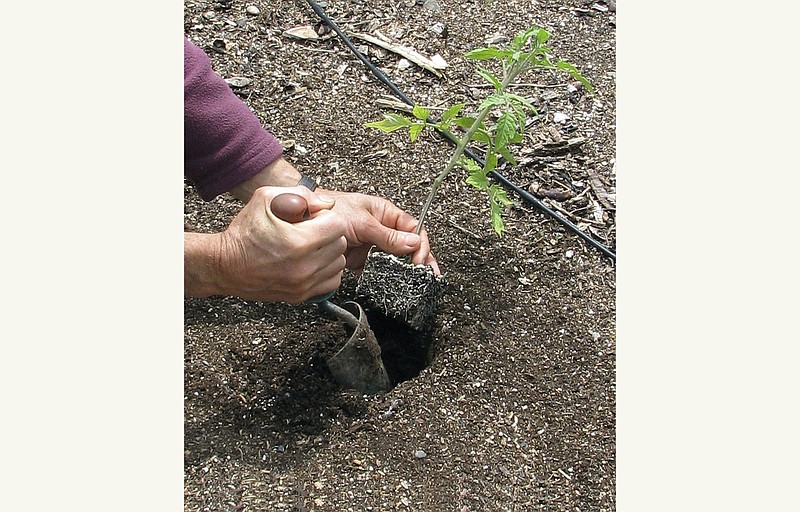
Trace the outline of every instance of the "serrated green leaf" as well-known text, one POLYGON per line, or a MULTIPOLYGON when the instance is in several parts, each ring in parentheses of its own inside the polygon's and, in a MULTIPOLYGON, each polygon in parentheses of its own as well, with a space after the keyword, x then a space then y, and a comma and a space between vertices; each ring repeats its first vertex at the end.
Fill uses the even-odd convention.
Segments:
POLYGON ((489 189, 490 195, 493 201, 503 206, 508 206, 513 204, 512 200, 508 198, 505 190, 497 184, 493 184, 489 189))
POLYGON ((481 48, 475 49, 465 54, 465 57, 470 59, 477 60, 486 60, 502 56, 504 52, 498 49, 493 47, 487 48, 481 48))
POLYGON ((498 148, 504 148, 512 140, 516 133, 517 124, 514 116, 511 112, 505 111, 499 117, 495 125, 495 146, 498 148))
POLYGON ((510 164, 515 167, 519 164, 514 157, 510 152, 506 146, 502 148, 497 148, 497 152, 510 164))
POLYGON ((514 93, 506 92, 505 95, 507 99, 507 102, 514 106, 518 106, 526 108, 534 112, 536 112, 535 108, 531 102, 527 99, 514 93))
POLYGON ((535 27, 531 27, 525 31, 519 33, 515 35, 513 40, 511 46, 514 50, 521 50, 531 38, 536 34, 539 29, 535 27))
POLYGON ((588 80, 580 74, 576 67, 572 64, 567 61, 559 60, 556 66, 559 69, 565 71, 569 74, 574 78, 582 83, 590 92, 594 92, 594 89, 588 80))
POLYGON ((486 155, 485 164, 483 169, 485 176, 492 172, 496 168, 498 161, 497 154, 493 151, 486 155))
POLYGON ((479 190, 484 190, 488 189, 490 185, 486 175, 479 167, 476 171, 471 171, 465 182, 479 190))
POLYGON ((502 237, 504 230, 504 223, 502 217, 502 207, 490 196, 490 209, 491 223, 494 230, 499 237, 502 237))
POLYGON ((409 129, 409 133, 411 142, 415 142, 422 130, 424 129, 425 125, 424 123, 413 124, 409 129))
POLYGON ((472 139, 481 143, 491 145, 491 138, 489 134, 483 129, 478 129, 472 134, 472 139))
POLYGON ((499 79, 495 76, 489 71, 482 67, 478 66, 476 71, 480 76, 486 80, 493 86, 496 91, 500 91, 502 88, 502 84, 499 79))
POLYGON ((424 121, 428 118, 430 114, 430 110, 420 105, 414 105, 413 110, 413 116, 418 119, 424 121))
POLYGON ((504 230, 504 226, 502 218, 502 211, 504 207, 514 203, 507 196, 505 190, 496 184, 492 184, 488 190, 490 201, 492 226, 497 234, 502 237, 504 230))
POLYGON ((467 117, 462 117, 453 119, 453 123, 458 126, 462 128, 467 129, 471 128, 475 121, 476 121, 476 117, 471 117, 465 116, 467 117))
POLYGON ((482 171, 481 167, 471 158, 462 155, 458 162, 458 165, 468 171, 469 173, 482 171))
POLYGON ((449 108, 443 113, 441 117, 441 121, 445 121, 444 122, 452 120, 460 111, 465 105, 464 103, 458 103, 460 104, 455 104, 449 108))
POLYGON ((478 110, 481 111, 485 108, 497 105, 504 104, 505 100, 504 96, 499 94, 494 94, 487 97, 479 106, 478 110))
POLYGON ((549 38, 550 34, 544 29, 538 29, 536 33, 536 38, 539 45, 541 45, 545 43, 549 38))
POLYGON ((364 126, 377 129, 387 133, 395 131, 411 125, 412 121, 404 116, 393 113, 386 113, 381 121, 368 123, 364 126))

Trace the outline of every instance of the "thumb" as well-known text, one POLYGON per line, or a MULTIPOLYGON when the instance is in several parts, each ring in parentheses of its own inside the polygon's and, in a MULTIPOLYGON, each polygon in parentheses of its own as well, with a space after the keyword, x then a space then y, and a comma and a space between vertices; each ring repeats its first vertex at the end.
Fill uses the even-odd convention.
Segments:
POLYGON ((331 196, 320 194, 306 190, 306 196, 308 204, 308 210, 311 215, 319 211, 332 209, 335 204, 335 199, 331 196))

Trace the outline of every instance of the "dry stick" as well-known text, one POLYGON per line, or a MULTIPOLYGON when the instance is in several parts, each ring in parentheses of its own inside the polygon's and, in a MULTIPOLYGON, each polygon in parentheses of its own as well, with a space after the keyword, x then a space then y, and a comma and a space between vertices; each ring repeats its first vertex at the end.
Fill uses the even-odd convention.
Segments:
MULTIPOLYGON (((554 88, 565 87, 569 85, 568 83, 558 84, 546 84, 524 83, 514 83, 508 85, 508 88, 554 88)), ((474 88, 489 88, 494 86, 491 84, 469 84, 465 87, 474 88)))
MULTIPOLYGON (((413 113, 413 106, 397 101, 387 98, 378 98, 375 102, 378 106, 389 109, 392 109, 408 113, 413 113)), ((441 111, 445 111, 446 109, 442 107, 428 106, 422 106, 425 108, 432 111, 436 110, 441 111)))
POLYGON ((436 75, 437 77, 442 78, 443 74, 432 60, 422 55, 412 48, 401 45, 393 44, 368 34, 358 33, 352 33, 351 36, 374 44, 378 46, 401 56, 436 75))

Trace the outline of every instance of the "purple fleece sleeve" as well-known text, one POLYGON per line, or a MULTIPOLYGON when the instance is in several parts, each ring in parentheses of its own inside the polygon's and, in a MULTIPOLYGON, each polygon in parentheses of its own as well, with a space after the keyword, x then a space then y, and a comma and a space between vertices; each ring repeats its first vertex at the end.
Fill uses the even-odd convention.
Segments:
POLYGON ((192 43, 184 37, 184 176, 195 185, 202 198, 208 201, 246 181, 282 155, 282 148, 278 140, 263 127, 244 102, 235 95, 224 80, 212 71, 210 61, 202 49, 192 43))

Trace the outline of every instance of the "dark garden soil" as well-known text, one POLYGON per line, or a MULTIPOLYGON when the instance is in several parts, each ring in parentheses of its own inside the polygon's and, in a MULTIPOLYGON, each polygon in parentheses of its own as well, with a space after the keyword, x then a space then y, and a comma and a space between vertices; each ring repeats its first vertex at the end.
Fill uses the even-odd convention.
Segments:
MULTIPOLYGON (((185 510, 222 510, 609 511, 615 509, 615 267, 609 258, 518 197, 505 214, 507 233, 500 239, 491 230, 486 196, 466 185, 461 174, 446 179, 426 229, 447 282, 433 328, 419 336, 374 312, 370 318, 396 386, 387 393, 369 397, 338 387, 324 361, 346 341, 344 327, 312 306, 261 303, 221 297, 185 300, 185 510)), ((515 149, 521 166, 499 169, 508 179, 534 194, 612 250, 615 246, 615 7, 611 3, 587 1, 477 0, 422 2, 411 0, 327 0, 326 12, 345 32, 380 33, 427 56, 440 55, 449 64, 443 79, 369 43, 353 40, 409 96, 423 105, 442 108, 461 101, 474 109, 487 91, 463 54, 501 36, 508 37, 535 24, 550 30, 553 53, 576 64, 597 89, 594 96, 565 75, 530 74, 513 91, 531 99, 542 115, 529 126, 524 143, 515 149), (431 29, 439 22, 447 29, 442 35, 431 29)), ((305 0, 185 0, 185 33, 208 52, 219 75, 249 79, 249 84, 232 88, 286 146, 286 157, 307 174, 318 177, 324 188, 382 195, 417 216, 433 178, 445 163, 452 147, 430 133, 412 144, 400 133, 385 134, 363 127, 388 111, 376 101, 391 94, 334 34, 315 41, 289 38, 284 31, 302 25, 318 26, 319 20, 305 0)), ((242 205, 227 195, 205 204, 188 183, 185 187, 185 220, 200 232, 223 230, 242 205)), ((355 298, 356 278, 348 272, 334 302, 355 298)))

